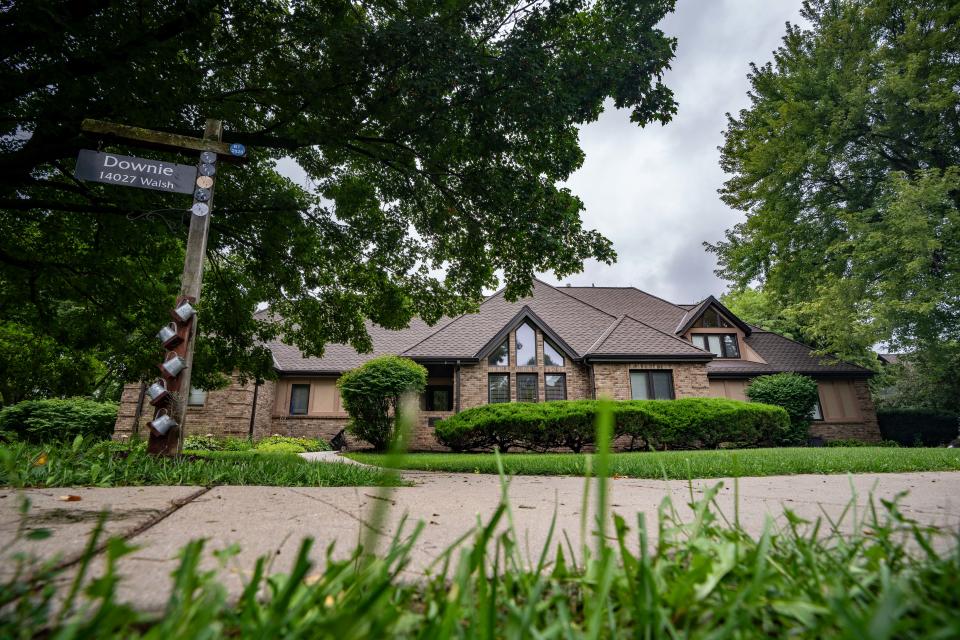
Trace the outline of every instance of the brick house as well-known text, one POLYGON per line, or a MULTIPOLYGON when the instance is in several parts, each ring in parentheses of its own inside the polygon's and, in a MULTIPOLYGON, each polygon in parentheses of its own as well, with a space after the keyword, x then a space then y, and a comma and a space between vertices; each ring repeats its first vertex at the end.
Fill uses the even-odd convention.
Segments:
MULTIPOLYGON (((477 313, 444 319, 432 327, 415 318, 406 330, 391 331, 368 323, 374 348, 371 354, 359 354, 347 345, 329 345, 323 358, 304 358, 296 348, 279 343, 270 344, 278 379, 258 385, 236 381, 224 390, 190 393, 187 430, 191 433, 262 437, 274 433, 331 439, 347 422, 335 384, 340 374, 382 354, 399 354, 424 364, 429 374, 412 449, 440 449, 432 434, 432 423, 457 411, 491 402, 530 401, 595 398, 605 395, 619 400, 639 398, 725 397, 743 400, 745 387, 754 376, 786 371, 801 373, 816 378, 820 396, 811 433, 827 439, 850 438, 872 441, 880 440, 875 411, 867 383, 872 372, 852 364, 814 357, 810 348, 780 335, 744 323, 712 296, 694 305, 678 305, 631 287, 555 287, 536 280, 530 297, 509 303, 500 291, 484 300, 477 313)), ((125 386, 116 428, 118 434, 131 433, 138 424, 146 424, 150 406, 143 403, 140 384, 125 386)))

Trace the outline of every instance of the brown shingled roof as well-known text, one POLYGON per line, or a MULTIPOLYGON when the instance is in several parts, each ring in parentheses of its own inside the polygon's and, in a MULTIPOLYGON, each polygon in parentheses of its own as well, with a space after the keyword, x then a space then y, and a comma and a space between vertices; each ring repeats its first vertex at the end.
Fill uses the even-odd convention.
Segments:
POLYGON ((563 294, 557 289, 539 280, 534 280, 532 296, 512 302, 507 301, 502 292, 496 293, 482 303, 477 313, 462 315, 402 353, 406 357, 417 358, 454 357, 467 358, 475 357, 485 344, 520 312, 526 305, 575 351, 578 357, 583 355, 596 340, 599 335, 615 320, 614 316, 563 294))
POLYGON ((633 287, 563 287, 558 290, 615 316, 625 314, 643 322, 661 331, 673 333, 680 319, 685 314, 686 310, 663 299, 633 287))
MULTIPOLYGON (((526 316, 563 342, 563 347, 572 350, 574 359, 693 359, 708 360, 708 372, 711 377, 743 377, 782 371, 793 371, 817 375, 841 374, 851 376, 867 376, 871 371, 852 364, 827 360, 812 355, 809 347, 770 332, 755 328, 745 340, 767 363, 717 359, 676 335, 675 330, 694 305, 677 305, 632 287, 555 287, 535 279, 531 296, 509 303, 500 291, 487 298, 476 313, 443 320, 432 328, 417 318, 411 321, 409 328, 399 331, 388 330, 371 323, 366 324, 373 343, 373 353, 361 355, 347 345, 329 344, 323 358, 303 358, 297 348, 277 342, 269 343, 277 370, 283 374, 339 373, 356 367, 373 357, 386 354, 398 354, 420 360, 445 359, 476 359, 483 348, 512 322, 526 316)), ((267 311, 260 311, 257 317, 266 317, 267 311)))
POLYGON ((622 315, 615 322, 601 337, 586 355, 590 359, 600 359, 614 356, 665 357, 693 358, 707 360, 713 357, 710 353, 693 346, 690 342, 658 330, 627 315, 622 315))
POLYGON ((757 363, 749 361, 718 359, 708 363, 708 376, 717 378, 741 376, 745 377, 780 372, 792 372, 817 375, 841 374, 851 376, 868 376, 873 375, 872 371, 854 364, 814 355, 811 347, 787 338, 778 334, 760 329, 754 329, 753 333, 746 339, 747 344, 755 350, 767 363, 757 363))

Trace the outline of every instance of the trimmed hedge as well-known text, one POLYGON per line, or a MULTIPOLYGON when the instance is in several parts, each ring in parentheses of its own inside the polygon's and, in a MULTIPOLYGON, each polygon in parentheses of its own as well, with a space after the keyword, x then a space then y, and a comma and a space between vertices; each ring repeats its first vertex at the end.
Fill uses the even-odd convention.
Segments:
POLYGON ((929 409, 915 408, 879 409, 877 415, 881 434, 884 439, 895 441, 904 446, 941 446, 949 443, 958 437, 958 428, 960 428, 960 415, 929 409))
MULTIPOLYGON (((681 449, 716 448, 722 443, 732 443, 738 446, 773 446, 792 431, 788 414, 781 407, 716 398, 692 398, 675 400, 643 400, 611 402, 614 418, 614 436, 631 438, 631 448, 681 449)), ((435 437, 443 445, 457 451, 482 450, 497 447, 503 452, 514 446, 539 451, 565 447, 577 452, 594 443, 595 424, 601 401, 577 400, 537 403, 506 403, 486 405, 465 410, 436 424, 435 437)))
POLYGON ((16 439, 36 443, 71 441, 81 434, 86 439, 110 439, 116 420, 118 407, 117 403, 101 402, 79 398, 26 401, 0 409, 0 431, 13 435, 16 439))

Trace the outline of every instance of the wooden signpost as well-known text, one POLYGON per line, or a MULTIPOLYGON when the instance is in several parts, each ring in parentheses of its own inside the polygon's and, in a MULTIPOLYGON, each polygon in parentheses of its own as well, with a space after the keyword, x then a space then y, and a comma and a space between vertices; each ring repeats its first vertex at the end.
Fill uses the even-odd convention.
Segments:
MULTIPOLYGON (((198 138, 88 119, 82 122, 83 131, 103 137, 116 139, 139 146, 180 151, 200 151, 199 162, 193 172, 188 193, 194 194, 180 294, 171 315, 173 322, 158 334, 164 345, 166 356, 159 366, 162 378, 148 388, 155 411, 150 427, 148 451, 154 454, 174 455, 181 451, 190 385, 198 316, 193 311, 200 298, 204 259, 208 238, 218 160, 246 161, 246 149, 243 145, 222 143, 222 122, 214 119, 207 119, 203 138, 198 138)), ((85 149, 78 160, 77 178, 166 191, 182 192, 182 165, 109 154, 93 157, 85 149), (125 178, 103 177, 97 161, 122 169, 125 178)))

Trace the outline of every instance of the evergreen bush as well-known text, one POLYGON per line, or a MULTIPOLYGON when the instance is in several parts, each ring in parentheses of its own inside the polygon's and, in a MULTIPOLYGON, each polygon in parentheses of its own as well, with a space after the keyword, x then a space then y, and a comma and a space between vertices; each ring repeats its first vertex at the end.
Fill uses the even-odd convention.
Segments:
MULTIPOLYGON (((643 400, 612 402, 615 437, 629 436, 638 448, 679 449, 716 448, 723 444, 745 446, 771 446, 791 427, 787 413, 779 407, 717 398, 694 398, 675 400, 643 400)), ((441 444, 457 451, 518 447, 538 451, 567 448, 577 452, 594 443, 595 424, 601 401, 576 400, 539 403, 502 403, 470 408, 435 424, 435 436, 441 444)))
POLYGON ((24 401, 4 408, 0 412, 0 432, 4 432, 19 440, 36 443, 71 441, 79 435, 88 440, 110 438, 116 421, 118 407, 116 403, 102 402, 79 398, 24 401))
POLYGON ((904 446, 941 446, 949 443, 960 435, 960 415, 948 412, 919 408, 893 408, 878 410, 877 414, 880 430, 884 440, 892 440, 904 446))

